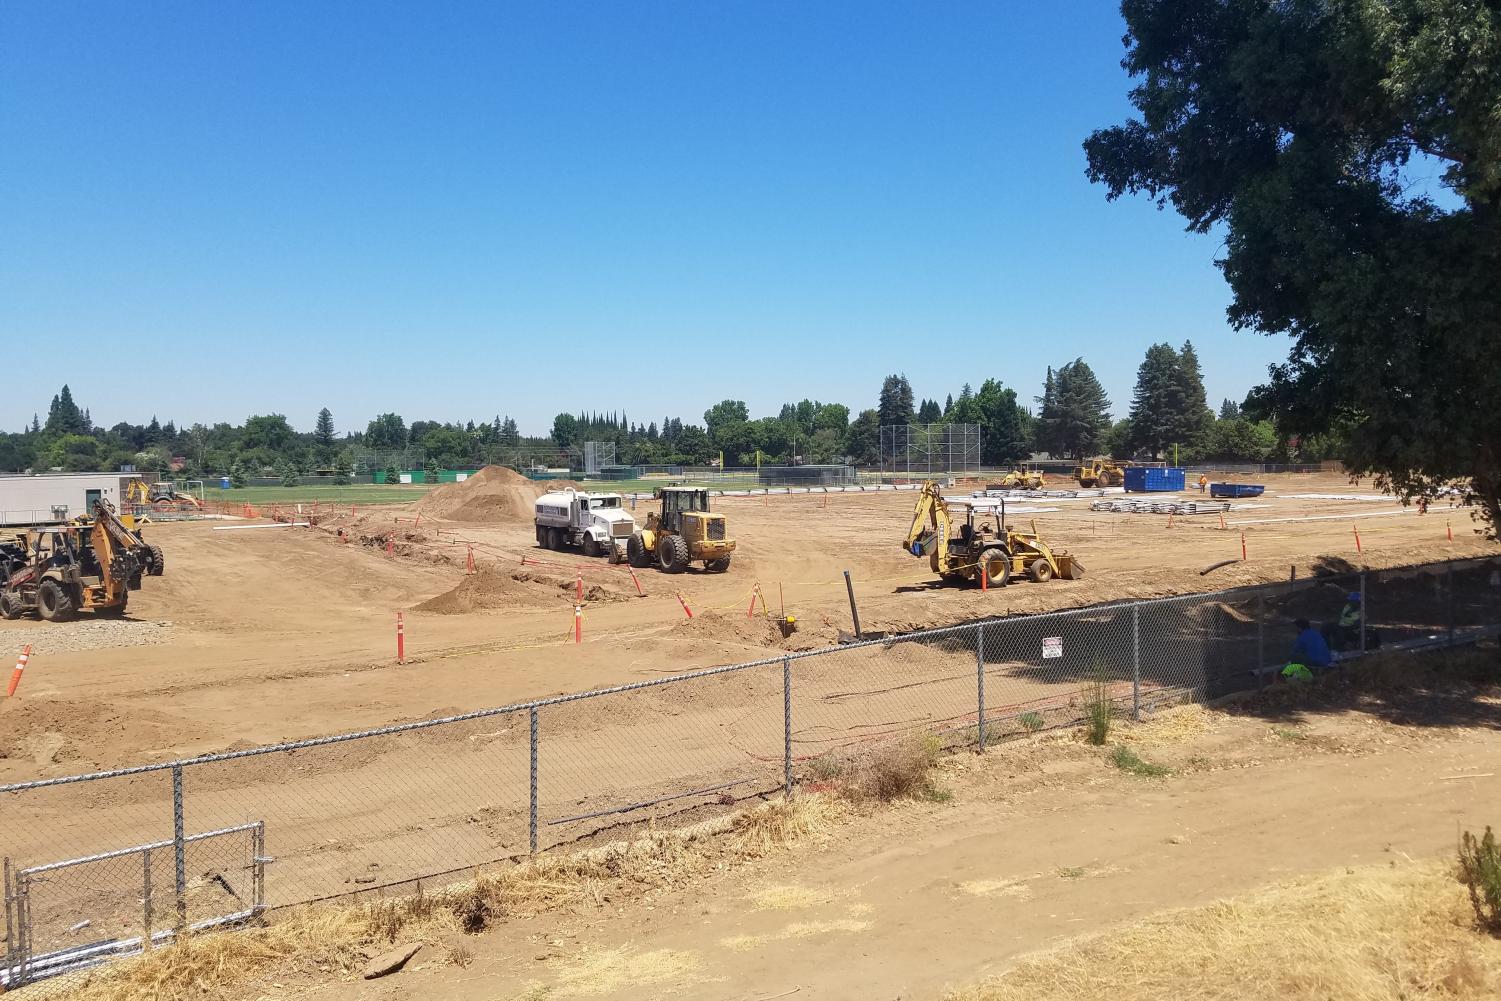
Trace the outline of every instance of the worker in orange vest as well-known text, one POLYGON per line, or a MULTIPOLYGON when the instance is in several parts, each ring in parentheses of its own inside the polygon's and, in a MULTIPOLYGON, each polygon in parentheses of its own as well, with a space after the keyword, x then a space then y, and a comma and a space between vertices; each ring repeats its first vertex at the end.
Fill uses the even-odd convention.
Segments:
POLYGON ((1207 474, 1201 473, 1198 481, 1198 485, 1201 493, 1206 493, 1208 482, 1207 474))

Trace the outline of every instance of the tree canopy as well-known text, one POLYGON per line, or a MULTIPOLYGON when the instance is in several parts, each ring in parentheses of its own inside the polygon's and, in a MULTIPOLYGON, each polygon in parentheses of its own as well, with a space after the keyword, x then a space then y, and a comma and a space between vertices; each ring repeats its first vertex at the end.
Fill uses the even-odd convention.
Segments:
POLYGON ((1108 397, 1091 368, 1079 357, 1058 369, 1048 368, 1036 426, 1036 444, 1039 450, 1061 456, 1082 457, 1101 451, 1111 425, 1108 397))
POLYGON ((1129 96, 1139 116, 1094 133, 1085 143, 1089 178, 1105 185, 1110 198, 1140 192, 1177 211, 1193 232, 1223 231, 1225 256, 1218 262, 1231 288, 1230 320, 1235 327, 1291 337, 1289 357, 1247 401, 1253 416, 1272 416, 1283 434, 1320 435, 1347 428, 1344 460, 1353 473, 1373 473, 1406 495, 1429 493, 1445 480, 1465 481, 1494 532, 1501 507, 1501 293, 1501 4, 1488 0, 1125 0, 1125 68, 1137 81, 1129 96))

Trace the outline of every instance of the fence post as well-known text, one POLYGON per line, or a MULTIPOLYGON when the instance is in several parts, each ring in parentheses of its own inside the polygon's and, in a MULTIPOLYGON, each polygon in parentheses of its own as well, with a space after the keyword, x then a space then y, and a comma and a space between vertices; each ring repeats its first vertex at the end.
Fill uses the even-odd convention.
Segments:
POLYGON ((1132 604, 1132 667, 1133 671, 1132 686, 1132 694, 1133 704, 1132 717, 1134 721, 1140 721, 1140 641, 1139 604, 1132 604))
POLYGON ((174 874, 177 916, 177 928, 179 932, 185 929, 187 916, 184 803, 182 766, 174 763, 171 767, 173 794, 174 854, 174 874))
POLYGON ((151 850, 148 846, 143 852, 143 918, 144 924, 142 940, 142 950, 146 951, 152 949, 153 911, 152 895, 153 890, 151 850))
POLYGON ((1447 645, 1451 647, 1455 644, 1455 624, 1456 618, 1454 580, 1454 565, 1451 560, 1446 566, 1447 618, 1447 645))
POLYGON ((986 746, 985 724, 986 720, 985 677, 985 655, 983 622, 976 625, 976 654, 977 676, 977 743, 979 752, 983 752, 986 746))
POLYGON ((1361 572, 1359 578, 1360 612, 1359 624, 1360 628, 1359 647, 1360 652, 1363 656, 1367 651, 1367 635, 1369 628, 1369 609, 1367 603, 1367 576, 1366 572, 1361 572))
POLYGON ((1264 687, 1264 681, 1266 664, 1265 659, 1265 596, 1263 591, 1257 591, 1257 615, 1256 659, 1255 678, 1258 690, 1264 687))
POLYGON ((538 771, 539 749, 539 710, 534 706, 529 712, 530 746, 529 791, 529 852, 535 854, 538 848, 538 771))
POLYGON ((783 661, 784 757, 784 794, 787 799, 791 798, 793 790, 792 755, 792 723, 791 678, 790 657, 784 656, 783 661))
POLYGON ((253 858, 252 882, 253 908, 254 913, 259 914, 265 910, 265 865, 267 860, 265 849, 265 821, 258 822, 253 834, 252 842, 253 858))

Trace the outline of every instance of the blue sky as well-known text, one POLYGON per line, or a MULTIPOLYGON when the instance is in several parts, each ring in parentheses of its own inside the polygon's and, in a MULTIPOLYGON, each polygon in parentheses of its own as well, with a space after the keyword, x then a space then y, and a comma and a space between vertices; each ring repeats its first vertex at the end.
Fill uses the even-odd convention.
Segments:
POLYGON ((412 420, 514 415, 524 432, 545 433, 558 410, 623 410, 640 422, 671 414, 694 420, 721 397, 745 399, 756 417, 801 397, 872 407, 883 375, 905 371, 919 396, 942 397, 993 376, 1031 400, 1047 367, 1085 356, 1123 415, 1146 346, 1192 338, 1203 360, 1210 399, 1239 398, 1285 353, 1284 341, 1228 329, 1215 238, 1185 235, 1179 218, 1140 200, 1111 203, 1085 179, 1081 140, 1128 113, 1118 14, 1109 3, 380 3, 102 4, 16 0, 0 7, 0 343, 36 350, 0 402, 0 427, 18 430, 66 379, 96 420, 242 421, 248 413, 281 412, 303 430, 326 404, 342 431, 391 408, 412 420))

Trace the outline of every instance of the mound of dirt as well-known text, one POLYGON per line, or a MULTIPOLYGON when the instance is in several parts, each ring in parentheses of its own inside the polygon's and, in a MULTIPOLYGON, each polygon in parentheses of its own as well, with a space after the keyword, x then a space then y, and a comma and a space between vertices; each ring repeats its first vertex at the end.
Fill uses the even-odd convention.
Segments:
POLYGON ((185 719, 142 707, 126 709, 97 702, 11 699, 0 719, 0 761, 19 766, 24 773, 78 770, 95 767, 107 758, 111 748, 120 745, 149 748, 144 758, 172 757, 169 750, 201 736, 203 729, 185 719))
POLYGON ((506 467, 487 466, 460 482, 441 485, 429 492, 416 507, 422 517, 469 523, 498 523, 533 520, 535 499, 545 492, 577 486, 570 480, 533 481, 506 467))
POLYGON ((748 618, 742 614, 708 611, 697 613, 692 619, 685 619, 672 628, 673 635, 681 638, 707 639, 753 646, 782 649, 789 646, 778 620, 758 614, 748 618))
MULTIPOLYGON (((464 577, 456 587, 414 606, 413 610, 448 615, 502 608, 538 608, 574 604, 576 600, 576 580, 526 571, 505 572, 483 569, 478 572, 464 577)), ((598 584, 586 584, 583 591, 586 605, 629 600, 630 596, 598 584)))

